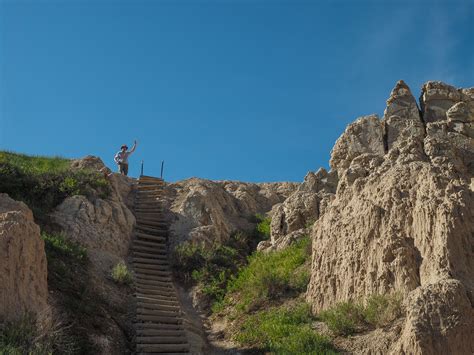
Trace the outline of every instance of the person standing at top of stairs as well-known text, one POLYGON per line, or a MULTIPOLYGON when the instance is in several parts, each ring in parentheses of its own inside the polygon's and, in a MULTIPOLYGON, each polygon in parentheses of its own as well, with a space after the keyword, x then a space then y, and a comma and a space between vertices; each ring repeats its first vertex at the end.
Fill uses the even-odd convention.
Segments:
POLYGON ((123 175, 127 176, 128 174, 128 159, 129 155, 133 153, 135 150, 137 145, 137 141, 135 139, 132 149, 128 151, 128 147, 127 145, 123 145, 121 146, 121 150, 115 155, 114 160, 117 164, 119 168, 119 172, 123 175))

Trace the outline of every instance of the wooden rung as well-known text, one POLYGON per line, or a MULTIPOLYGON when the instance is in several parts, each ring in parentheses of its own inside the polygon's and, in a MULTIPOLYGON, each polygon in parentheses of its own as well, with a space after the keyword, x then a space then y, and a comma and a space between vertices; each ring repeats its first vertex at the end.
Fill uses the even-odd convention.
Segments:
POLYGON ((149 303, 137 301, 137 307, 142 308, 154 309, 159 310, 165 311, 180 312, 180 310, 179 306, 170 306, 164 305, 157 303, 149 303))
POLYGON ((187 339, 185 335, 181 336, 139 336, 136 338, 136 342, 142 344, 176 344, 187 343, 187 339))
POLYGON ((148 315, 144 315, 138 314, 136 318, 139 320, 146 321, 151 321, 168 324, 182 324, 182 318, 178 317, 168 317, 160 316, 148 315))
POLYGON ((140 257, 155 259, 168 260, 168 258, 166 254, 159 254, 147 252, 139 251, 133 251, 133 255, 140 257))
POLYGON ((161 344, 157 345, 147 344, 137 344, 137 350, 139 351, 146 352, 159 353, 172 352, 176 352, 189 351, 189 345, 187 344, 161 344))
POLYGON ((183 325, 181 324, 161 324, 146 322, 138 322, 134 324, 135 329, 148 330, 167 330, 180 331, 184 331, 183 325))
POLYGON ((150 315, 160 316, 169 317, 179 317, 181 316, 180 312, 167 311, 151 309, 137 308, 137 314, 150 315))
POLYGON ((143 302, 150 303, 159 304, 167 306, 179 306, 179 304, 177 300, 178 299, 174 300, 165 299, 161 297, 149 295, 145 295, 140 293, 136 293, 135 296, 137 300, 137 302, 143 302))
POLYGON ((165 229, 159 228, 159 229, 151 227, 144 226, 140 225, 136 225, 135 228, 144 231, 149 232, 146 234, 151 235, 161 235, 165 234, 166 235, 168 231, 165 229))
POLYGON ((170 269, 167 265, 157 264, 152 264, 136 262, 133 262, 133 265, 134 269, 148 269, 160 271, 164 275, 171 275, 171 273, 170 269))
POLYGON ((162 241, 149 241, 151 240, 146 241, 138 239, 135 239, 133 242, 134 245, 147 246, 159 249, 167 249, 167 244, 162 241))
POLYGON ((169 267, 169 263, 165 260, 159 259, 154 259, 139 257, 133 257, 132 260, 135 263, 143 263, 153 265, 159 265, 169 267))
POLYGON ((138 336, 185 336, 185 331, 178 330, 174 330, 170 329, 171 330, 161 329, 137 329, 136 332, 138 336))
POLYGON ((154 235, 146 233, 137 232, 135 233, 137 237, 146 239, 150 240, 154 240, 164 242, 168 241, 166 237, 154 235))
POLYGON ((154 287, 165 288, 171 292, 173 291, 174 293, 174 288, 172 287, 172 283, 170 282, 168 277, 168 280, 164 281, 163 279, 150 280, 142 279, 136 279, 137 287, 139 287, 149 288, 154 287))

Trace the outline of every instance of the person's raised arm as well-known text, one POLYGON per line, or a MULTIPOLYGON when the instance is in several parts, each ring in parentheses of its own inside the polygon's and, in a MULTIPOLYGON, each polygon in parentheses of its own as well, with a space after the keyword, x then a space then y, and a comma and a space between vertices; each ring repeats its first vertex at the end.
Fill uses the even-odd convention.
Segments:
POLYGON ((135 139, 134 144, 130 151, 129 152, 129 153, 133 153, 135 150, 137 145, 137 141, 135 139))

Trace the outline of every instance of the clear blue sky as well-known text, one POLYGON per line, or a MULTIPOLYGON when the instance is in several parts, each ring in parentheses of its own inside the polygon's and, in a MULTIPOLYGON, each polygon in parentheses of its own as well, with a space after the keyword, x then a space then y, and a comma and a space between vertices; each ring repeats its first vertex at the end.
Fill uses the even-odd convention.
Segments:
POLYGON ((165 178, 173 181, 193 176, 215 179, 231 179, 247 181, 301 181, 308 171, 327 166, 332 146, 347 124, 363 114, 383 113, 386 100, 397 79, 405 79, 417 97, 422 83, 428 80, 442 80, 457 86, 474 86, 474 0, 428 1, 237 1, 136 1, 44 1, 0 0, 0 148, 24 153, 78 157, 90 154, 100 156, 108 166, 114 168, 113 157, 121 144, 139 140, 138 150, 131 158, 131 175, 137 176, 141 159, 145 160, 145 174, 158 175, 161 160, 165 160, 165 178))

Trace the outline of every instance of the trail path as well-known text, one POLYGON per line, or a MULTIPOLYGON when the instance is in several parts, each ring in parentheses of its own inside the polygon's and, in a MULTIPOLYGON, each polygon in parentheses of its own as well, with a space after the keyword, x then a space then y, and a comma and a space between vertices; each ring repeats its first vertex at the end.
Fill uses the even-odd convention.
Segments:
POLYGON ((141 176, 138 181, 134 210, 136 218, 136 232, 132 243, 133 255, 132 261, 135 274, 136 320, 135 324, 136 334, 136 354, 190 354, 190 349, 183 322, 183 316, 173 283, 168 258, 168 230, 163 209, 159 200, 163 192, 164 181, 160 179, 146 176, 141 176))

